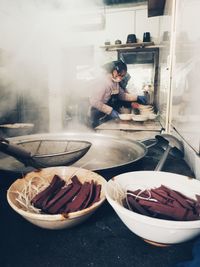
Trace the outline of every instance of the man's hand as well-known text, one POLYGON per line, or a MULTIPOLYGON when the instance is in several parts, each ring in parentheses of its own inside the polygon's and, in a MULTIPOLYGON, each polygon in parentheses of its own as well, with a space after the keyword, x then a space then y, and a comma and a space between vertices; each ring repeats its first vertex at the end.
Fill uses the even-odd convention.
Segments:
POLYGON ((148 104, 148 100, 146 96, 137 96, 137 101, 139 104, 146 105, 148 104))

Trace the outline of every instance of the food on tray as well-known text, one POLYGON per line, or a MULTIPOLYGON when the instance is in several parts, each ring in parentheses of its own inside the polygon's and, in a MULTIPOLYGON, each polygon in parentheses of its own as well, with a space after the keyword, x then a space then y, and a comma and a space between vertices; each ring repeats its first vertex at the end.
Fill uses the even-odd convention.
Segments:
POLYGON ((135 212, 152 217, 161 219, 165 219, 178 221, 182 221, 199 220, 200 218, 200 195, 196 195, 196 200, 190 198, 175 190, 173 190, 168 187, 161 185, 160 187, 149 189, 142 190, 140 189, 133 191, 127 189, 126 196, 123 200, 123 206, 135 212))

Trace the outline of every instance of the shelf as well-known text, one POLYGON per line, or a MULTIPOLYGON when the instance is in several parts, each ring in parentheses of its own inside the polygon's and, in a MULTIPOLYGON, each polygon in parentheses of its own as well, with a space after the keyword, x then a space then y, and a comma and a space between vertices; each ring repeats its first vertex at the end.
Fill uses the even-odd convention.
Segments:
POLYGON ((140 43, 130 43, 126 44, 110 45, 105 45, 100 47, 100 48, 104 48, 106 50, 116 50, 126 48, 143 48, 149 46, 154 46, 154 42, 142 42, 140 43))

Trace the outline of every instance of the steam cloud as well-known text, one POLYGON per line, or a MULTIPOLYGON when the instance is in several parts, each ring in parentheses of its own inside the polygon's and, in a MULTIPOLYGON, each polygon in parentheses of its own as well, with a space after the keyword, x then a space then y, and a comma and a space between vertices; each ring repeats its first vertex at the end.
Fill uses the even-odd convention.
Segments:
POLYGON ((1 123, 5 121, 4 118, 11 110, 16 108, 16 100, 20 101, 22 94, 27 103, 23 103, 25 108, 22 119, 32 122, 36 116, 37 109, 40 114, 42 124, 49 118, 49 127, 50 131, 57 131, 62 130, 66 114, 66 106, 73 111, 69 115, 76 115, 76 109, 79 105, 77 101, 88 95, 87 86, 81 79, 90 80, 94 74, 90 67, 98 65, 99 59, 95 57, 95 47, 103 42, 104 38, 102 29, 98 19, 102 19, 101 15, 103 8, 102 0, 78 0, 74 1, 70 0, 22 0, 18 1, 8 0, 1 0, 0 5, 0 31, 1 35, 0 48, 0 89, 1 93, 0 116, 1 123))

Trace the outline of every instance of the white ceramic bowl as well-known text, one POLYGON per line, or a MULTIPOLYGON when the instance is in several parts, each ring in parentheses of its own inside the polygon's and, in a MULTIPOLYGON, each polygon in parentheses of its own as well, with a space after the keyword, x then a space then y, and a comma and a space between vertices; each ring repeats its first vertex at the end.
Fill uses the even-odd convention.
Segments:
POLYGON ((158 116, 159 115, 153 112, 155 111, 151 110, 141 110, 140 113, 140 115, 142 115, 146 117, 150 120, 153 120, 157 118, 158 116))
POLYGON ((155 112, 152 110, 147 110, 149 109, 145 110, 147 109, 142 109, 141 111, 140 109, 140 114, 153 114, 155 112))
POLYGON ((140 114, 138 115, 133 115, 132 118, 133 121, 143 122, 147 120, 148 120, 148 116, 146 115, 140 114))
POLYGON ((200 194, 200 181, 185 176, 172 173, 151 171, 140 171, 136 172, 130 172, 119 175, 108 181, 106 185, 106 197, 108 201, 122 221, 131 231, 142 238, 146 241, 155 245, 164 246, 184 242, 194 238, 200 234, 200 220, 192 221, 176 221, 153 218, 148 216, 142 215, 129 210, 122 206, 121 201, 122 197, 120 192, 126 190, 127 188, 131 189, 143 189, 157 187, 162 184, 178 191, 189 197, 194 198, 196 194, 200 194))
POLYGON ((139 108, 139 110, 142 110, 140 111, 145 110, 153 110, 153 106, 151 105, 141 105, 140 103, 139 108))
POLYGON ((120 121, 121 120, 127 121, 132 120, 132 118, 133 114, 119 114, 120 121))
POLYGON ((79 224, 85 220, 95 212, 100 206, 104 202, 105 198, 104 190, 106 181, 103 177, 94 172, 85 169, 74 167, 52 167, 50 168, 45 168, 38 172, 31 172, 25 175, 25 177, 17 180, 12 184, 8 190, 7 195, 7 199, 10 206, 19 214, 27 220, 35 225, 40 227, 50 229, 59 229, 68 228, 79 224), (81 182, 93 180, 102 185, 101 191, 100 200, 89 207, 85 209, 75 212, 68 213, 67 218, 61 214, 54 215, 44 214, 39 214, 32 212, 28 211, 19 204, 16 200, 16 195, 17 197, 16 190, 21 192, 24 187, 24 184, 31 180, 34 177, 39 175, 50 182, 55 174, 59 175, 62 178, 67 181, 71 177, 75 174, 81 182))
POLYGON ((149 120, 153 120, 157 118, 158 116, 158 114, 152 113, 153 114, 148 114, 148 118, 149 120))

